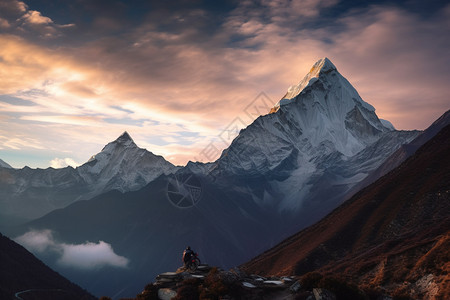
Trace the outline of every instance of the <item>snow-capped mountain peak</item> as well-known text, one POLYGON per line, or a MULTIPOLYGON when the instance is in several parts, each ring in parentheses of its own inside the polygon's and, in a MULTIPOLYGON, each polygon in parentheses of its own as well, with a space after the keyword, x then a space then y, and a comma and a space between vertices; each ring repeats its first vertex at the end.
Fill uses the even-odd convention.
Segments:
POLYGON ((319 77, 319 74, 322 73, 326 73, 337 69, 333 63, 326 57, 325 57, 323 58, 322 58, 315 63, 307 75, 307 76, 314 77, 319 77))
POLYGON ((161 174, 169 174, 174 172, 178 169, 163 158, 137 146, 129 134, 126 131, 115 140, 109 143, 97 154, 91 157, 87 163, 77 168, 80 175, 89 183, 98 182, 101 190, 113 188, 124 191, 136 189, 141 187, 161 174))
POLYGON ((382 123, 375 113, 375 108, 363 100, 355 89, 337 70, 334 64, 327 58, 322 58, 315 63, 307 75, 297 85, 291 86, 286 94, 272 110, 272 114, 290 116, 294 119, 290 121, 300 125, 303 138, 307 137, 314 147, 326 141, 331 141, 341 153, 351 156, 379 138, 380 133, 393 130, 392 126, 387 126, 388 122, 382 123))
POLYGON ((133 144, 135 145, 133 140, 130 135, 129 135, 127 131, 124 131, 121 136, 120 136, 113 142, 125 145, 129 145, 133 144))
MULTIPOLYGON (((311 70, 298 85, 291 87, 278 105, 267 115, 261 116, 241 132, 219 159, 219 170, 231 176, 240 175, 269 178, 270 192, 283 209, 298 209, 302 204, 297 200, 310 194, 312 188, 329 181, 335 184, 349 187, 363 178, 386 157, 382 150, 387 141, 392 142, 394 148, 414 138, 417 133, 398 132, 386 122, 381 122, 375 112, 374 107, 364 101, 348 80, 343 77, 329 59, 323 58, 314 64, 311 70), (360 164, 365 164, 364 168, 359 169, 351 166, 360 164), (369 155, 371 160, 366 160, 369 155)), ((263 196, 257 201, 273 203, 269 196, 263 196)))
POLYGON ((130 148, 136 148, 138 147, 134 142, 130 135, 125 131, 114 141, 109 143, 103 148, 102 152, 111 152, 116 150, 116 148, 123 148, 121 147, 130 148))
POLYGON ((326 57, 324 57, 316 62, 305 77, 296 85, 293 85, 289 87, 287 92, 279 102, 271 109, 270 114, 275 112, 281 107, 279 106, 283 105, 290 102, 289 101, 297 96, 308 86, 313 84, 319 77, 320 73, 328 73, 337 69, 333 63, 326 57))
POLYGON ((104 147, 101 152, 95 155, 91 156, 91 157, 88 161, 88 163, 94 161, 103 160, 105 164, 107 163, 102 157, 106 156, 110 156, 112 154, 116 152, 121 152, 126 148, 138 148, 138 147, 134 142, 130 135, 125 130, 117 139, 112 142, 109 143, 105 146, 104 147))

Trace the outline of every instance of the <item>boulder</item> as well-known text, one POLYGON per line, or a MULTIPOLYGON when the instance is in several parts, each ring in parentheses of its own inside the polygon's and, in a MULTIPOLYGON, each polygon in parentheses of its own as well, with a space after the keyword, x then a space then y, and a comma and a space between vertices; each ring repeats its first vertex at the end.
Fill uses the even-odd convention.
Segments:
POLYGON ((290 286, 290 290, 292 293, 296 293, 297 292, 301 289, 301 285, 299 281, 296 281, 295 283, 290 286))
POLYGON ((177 296, 177 292, 174 291, 174 290, 167 288, 162 288, 158 290, 158 298, 162 300, 170 300, 175 297, 177 296))
POLYGON ((315 300, 336 300, 336 296, 331 292, 325 289, 321 288, 314 288, 313 291, 314 297, 315 295, 315 300))

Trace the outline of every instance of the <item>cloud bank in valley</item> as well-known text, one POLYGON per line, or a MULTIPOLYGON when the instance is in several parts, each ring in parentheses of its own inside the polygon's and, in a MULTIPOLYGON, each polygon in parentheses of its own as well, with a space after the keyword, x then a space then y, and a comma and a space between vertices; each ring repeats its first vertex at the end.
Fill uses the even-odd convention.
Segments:
POLYGON ((99 241, 98 243, 87 242, 82 244, 71 244, 61 243, 55 240, 51 231, 49 230, 44 230, 36 231, 32 230, 16 238, 15 241, 22 245, 28 250, 35 253, 41 253, 50 252, 58 255, 57 263, 63 266, 72 268, 88 270, 100 268, 106 266, 125 268, 128 266, 129 260, 122 256, 117 255, 112 248, 111 245, 103 241, 99 241))

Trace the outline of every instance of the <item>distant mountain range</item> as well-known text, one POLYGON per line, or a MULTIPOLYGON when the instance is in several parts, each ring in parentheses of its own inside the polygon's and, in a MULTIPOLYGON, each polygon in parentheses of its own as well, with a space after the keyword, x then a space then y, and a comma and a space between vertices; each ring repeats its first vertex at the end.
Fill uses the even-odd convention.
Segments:
POLYGON ((122 192, 137 190, 162 174, 170 174, 179 169, 161 157, 141 148, 138 148, 126 131, 119 138, 105 146, 101 152, 91 157, 89 161, 77 168, 68 167, 59 169, 50 168, 46 169, 32 169, 28 167, 21 169, 16 169, 0 164, 0 217, 6 221, 0 223, 0 227, 10 225, 11 222, 16 223, 23 220, 28 220, 40 217, 53 210, 64 207, 78 200, 86 200, 105 192, 112 190, 118 190, 122 192))
MULTIPOLYGON (((111 246, 115 254, 130 261, 127 267, 109 267, 85 270, 62 267, 57 252, 40 257, 53 268, 97 295, 114 295, 118 297, 134 295, 157 274, 178 267, 181 251, 188 245, 192 246, 207 263, 227 268, 240 264, 268 249, 290 235, 319 220, 346 200, 366 178, 378 179, 383 173, 377 171, 393 153, 419 136, 421 131, 398 131, 388 122, 378 119, 374 108, 362 100, 356 91, 329 60, 325 58, 318 61, 299 84, 290 88, 284 98, 266 115, 260 116, 237 136, 217 161, 207 164, 190 162, 185 167, 179 168, 145 150, 137 147, 127 133, 108 145, 90 161, 76 169, 70 168, 41 170, 0 168, 0 206, 7 217, 33 217, 49 211, 46 215, 18 227, 3 227, 9 235, 16 237, 29 231, 50 230, 59 243, 78 245, 86 242, 97 243, 104 242, 111 246), (43 208, 35 208, 39 203, 43 208)), ((401 156, 394 163, 402 161, 406 156, 401 156)))
POLYGON ((0 298, 5 300, 14 299, 23 299, 72 300, 92 300, 96 298, 87 292, 49 268, 24 248, 8 238, 0 234, 0 298))

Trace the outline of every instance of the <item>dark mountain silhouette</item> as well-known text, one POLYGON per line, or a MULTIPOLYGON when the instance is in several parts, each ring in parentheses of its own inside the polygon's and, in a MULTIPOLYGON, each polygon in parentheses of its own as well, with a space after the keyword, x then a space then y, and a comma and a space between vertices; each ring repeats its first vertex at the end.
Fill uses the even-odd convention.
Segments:
POLYGON ((348 280, 371 286, 382 286, 387 289, 402 289, 408 294, 420 299, 450 299, 450 289, 449 273, 450 250, 450 126, 446 126, 433 138, 426 143, 412 156, 397 168, 358 193, 319 222, 281 242, 280 244, 243 265, 244 270, 251 273, 266 274, 293 274, 300 275, 316 270, 322 273, 344 276, 348 280))
POLYGON ((56 299, 78 300, 83 299, 89 300, 95 298, 87 292, 52 270, 24 248, 8 238, 0 234, 0 299, 16 299, 15 294, 23 291, 19 296, 25 299, 45 299, 49 300, 56 299))

